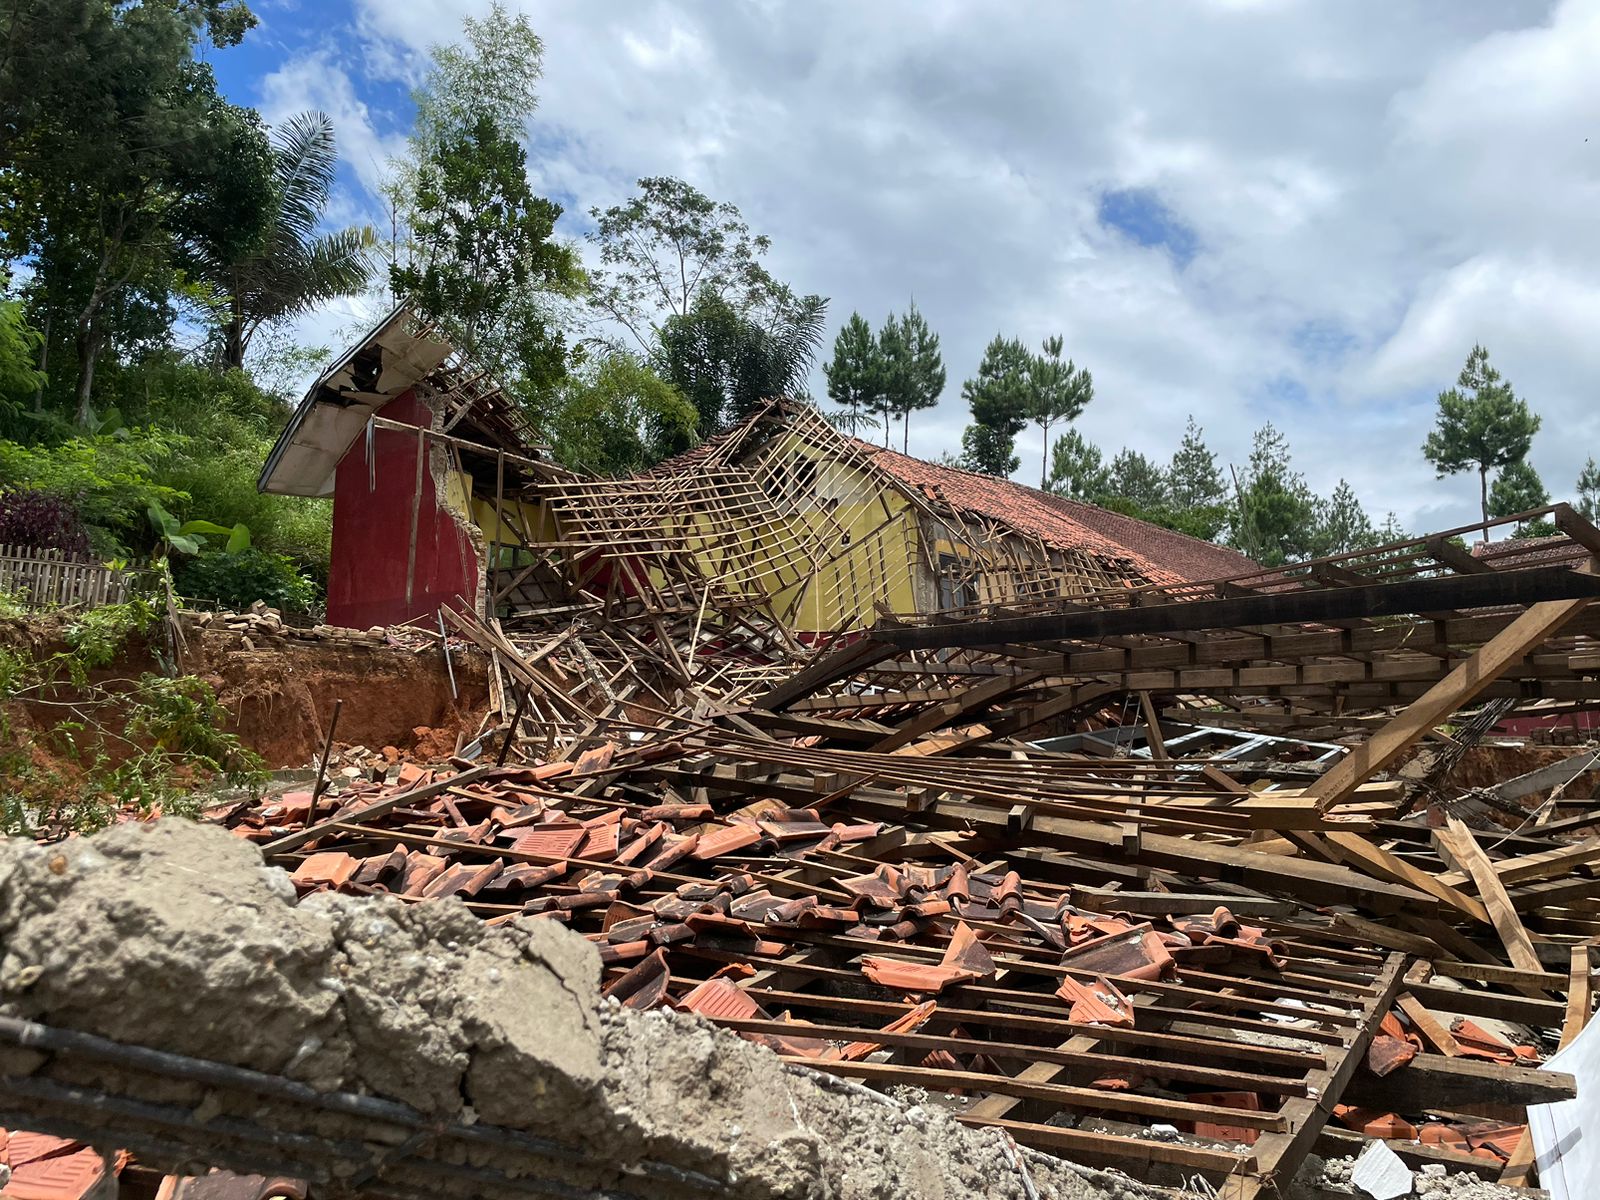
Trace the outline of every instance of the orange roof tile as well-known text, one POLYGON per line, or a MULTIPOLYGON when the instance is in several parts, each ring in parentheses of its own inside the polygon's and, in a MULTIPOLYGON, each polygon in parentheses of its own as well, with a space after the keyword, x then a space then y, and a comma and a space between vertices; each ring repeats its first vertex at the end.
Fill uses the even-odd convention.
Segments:
POLYGON ((872 464, 906 486, 928 493, 929 489, 952 508, 999 520, 1060 550, 1079 550, 1108 559, 1121 559, 1150 582, 1162 584, 1199 581, 1255 571, 1255 564, 1235 551, 1093 505, 1056 496, 1009 480, 924 461, 859 441, 872 464))

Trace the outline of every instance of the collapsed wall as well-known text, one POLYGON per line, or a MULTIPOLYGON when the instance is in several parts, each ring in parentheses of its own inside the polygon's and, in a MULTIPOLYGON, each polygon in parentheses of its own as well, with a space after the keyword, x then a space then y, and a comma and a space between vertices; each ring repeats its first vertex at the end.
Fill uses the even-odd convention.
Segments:
POLYGON ((286 874, 265 866, 257 850, 220 830, 166 819, 46 847, 0 842, 0 1119, 169 1156, 163 1168, 215 1166, 302 1174, 330 1193, 407 1196, 738 1196, 760 1200, 1140 1197, 1154 1190, 1019 1149, 996 1129, 968 1129, 939 1111, 786 1065, 771 1052, 687 1014, 629 1012, 599 997, 599 957, 587 940, 538 918, 490 928, 454 900, 409 905, 396 898, 317 895, 298 905, 286 874), (263 1072, 269 1079, 116 1052, 95 1038, 263 1072), (84 1125, 94 1111, 107 1114, 98 1130, 84 1125))

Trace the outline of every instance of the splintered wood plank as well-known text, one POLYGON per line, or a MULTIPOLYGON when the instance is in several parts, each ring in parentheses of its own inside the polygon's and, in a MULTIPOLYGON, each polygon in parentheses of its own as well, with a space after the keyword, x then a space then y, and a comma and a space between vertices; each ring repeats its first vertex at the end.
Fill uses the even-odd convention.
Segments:
POLYGON ((1431 873, 1414 866, 1378 847, 1359 835, 1329 831, 1324 838, 1341 852, 1347 864, 1355 863, 1374 877, 1406 885, 1432 896, 1467 916, 1484 924, 1491 924, 1489 911, 1482 902, 1442 883, 1431 873))
POLYGON ((1572 600, 1552 600, 1535 603, 1370 738, 1346 756, 1308 788, 1305 794, 1314 797, 1323 811, 1348 798, 1359 784, 1393 763, 1411 745, 1493 684, 1500 676, 1579 613, 1589 602, 1586 597, 1572 600))
MULTIPOLYGON (((1575 845, 1554 847, 1548 850, 1492 862, 1492 869, 1502 885, 1508 887, 1532 881, 1567 875, 1575 868, 1600 861, 1600 838, 1592 838, 1575 845)), ((1466 871, 1453 871, 1439 876, 1440 881, 1450 886, 1460 887, 1471 881, 1466 871)))
POLYGON ((1463 1049, 1444 1024, 1437 1019, 1430 1010, 1408 991, 1397 998, 1397 1005, 1423 1038, 1439 1052, 1453 1058, 1463 1055, 1463 1049))
POLYGON ((1446 830, 1436 832, 1441 845, 1448 847, 1457 864, 1471 875, 1488 910, 1491 922, 1507 951, 1513 966, 1526 971, 1543 971, 1543 965, 1534 946, 1493 866, 1467 825, 1457 817, 1449 816, 1446 830))
POLYGON ((1560 1047, 1566 1047, 1587 1024, 1593 1009, 1593 980, 1588 946, 1581 945, 1572 947, 1566 1011, 1561 1032, 1560 1047))

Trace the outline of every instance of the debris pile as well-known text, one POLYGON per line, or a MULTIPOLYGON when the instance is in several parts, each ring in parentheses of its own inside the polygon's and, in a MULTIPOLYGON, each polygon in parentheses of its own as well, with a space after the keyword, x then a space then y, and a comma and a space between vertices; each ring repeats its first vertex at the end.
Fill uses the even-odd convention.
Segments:
MULTIPOLYGON (((1312 1154, 1339 1161, 1381 1143, 1412 1171, 1430 1167, 1525 1187, 1535 1178, 1527 1108, 1574 1098, 1579 1081, 1540 1064, 1584 1029, 1592 1010, 1600 753, 1549 749, 1535 768, 1468 787, 1452 783, 1454 765, 1514 723, 1562 720, 1600 705, 1600 531, 1556 505, 1562 536, 1536 557, 1466 553, 1447 535, 1228 580, 1115 588, 1083 598, 881 621, 869 635, 799 646, 770 610, 668 569, 572 608, 529 601, 498 619, 451 613, 433 648, 489 658, 497 728, 430 765, 361 758, 306 789, 233 804, 214 819, 286 872, 305 922, 381 912, 404 933, 380 958, 406 962, 415 935, 479 948, 500 929, 513 945, 577 946, 629 1027, 707 1038, 694 1066, 724 1087, 727 1054, 757 1081, 799 1077, 917 1096, 946 1139, 957 1129, 1171 1187, 1213 1188, 1249 1200, 1291 1179, 1312 1154)), ((575 1093, 536 1103, 519 1082, 480 1104, 470 1065, 502 1010, 468 984, 395 976, 388 993, 417 999, 339 1037, 262 1038, 294 1058, 241 1065, 398 1099, 420 1112, 461 1101, 461 1081, 366 1064, 362 1046, 392 1062, 392 1039, 439 1040, 483 1119, 509 1129, 595 1110, 593 1136, 628 1147, 639 1108, 575 1093)), ((75 986, 16 992, 13 1013, 138 1044, 139 1027, 108 1025, 75 986)), ((644 1142, 680 1169, 758 1171, 747 1158, 672 1159, 666 1127, 644 1142)), ((238 1040, 186 1034, 181 1053, 240 1063, 238 1040)))

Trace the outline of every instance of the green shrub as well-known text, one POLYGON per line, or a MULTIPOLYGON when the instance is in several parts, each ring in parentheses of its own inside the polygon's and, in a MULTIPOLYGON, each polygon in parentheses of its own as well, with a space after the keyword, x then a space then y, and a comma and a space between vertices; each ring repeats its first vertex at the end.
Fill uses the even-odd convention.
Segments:
POLYGON ((258 599, 286 613, 304 614, 312 608, 318 597, 317 585, 298 571, 294 562, 286 556, 252 546, 232 554, 216 551, 175 560, 174 579, 179 592, 188 599, 208 601, 237 610, 245 609, 258 599))

